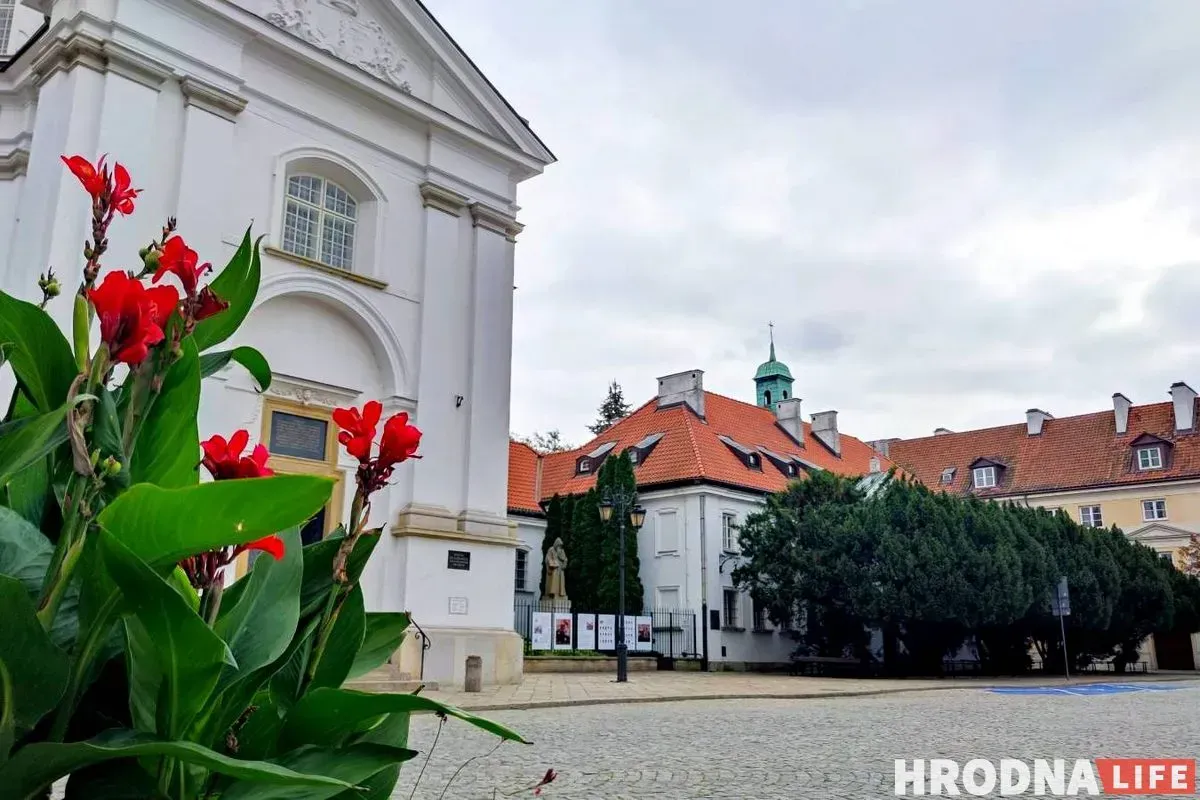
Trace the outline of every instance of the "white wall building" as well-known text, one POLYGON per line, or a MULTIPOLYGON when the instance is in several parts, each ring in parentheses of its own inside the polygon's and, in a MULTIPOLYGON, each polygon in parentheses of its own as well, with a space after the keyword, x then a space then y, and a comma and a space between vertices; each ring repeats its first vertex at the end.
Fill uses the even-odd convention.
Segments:
MULTIPOLYGON (((387 414, 406 409, 423 431, 422 460, 405 463, 385 496, 375 498, 371 522, 387 529, 364 582, 369 610, 408 610, 430 638, 423 677, 448 682, 461 681, 466 654, 483 655, 486 681, 515 681, 521 673, 521 643, 512 630, 512 561, 517 539, 505 516, 513 280, 517 185, 553 162, 553 155, 417 0, 20 0, 12 19, 29 32, 31 15, 47 24, 35 38, 5 43, 11 58, 0 73, 0 288, 34 300, 38 273, 53 264, 69 296, 88 229, 89 204, 59 155, 107 153, 127 166, 142 193, 133 216, 113 223, 106 267, 123 267, 172 214, 190 246, 218 266, 229 259, 248 224, 264 236, 262 285, 258 305, 237 338, 263 351, 276 376, 265 396, 237 366, 207 380, 200 416, 201 436, 245 428, 272 447, 275 469, 324 473, 341 479, 332 503, 305 533, 317 537, 347 517, 353 466, 337 451, 331 407, 381 399, 387 414)), ((50 306, 61 322, 69 317, 70 302, 62 298, 50 306)))
POLYGON ((769 360, 759 367, 755 380, 757 406, 703 390, 703 371, 693 370, 659 378, 656 397, 579 449, 541 456, 523 444, 510 445, 509 515, 518 526, 523 550, 527 550, 528 597, 536 598, 541 566, 541 545, 546 523, 540 505, 554 495, 581 494, 593 486, 602 459, 628 449, 634 460, 639 502, 648 514, 638 537, 640 573, 646 608, 687 609, 695 613, 697 632, 696 646, 714 669, 757 668, 786 663, 796 644, 788 632, 776 630, 746 592, 736 589, 731 575, 738 557, 738 527, 761 505, 766 494, 784 489, 788 482, 815 468, 851 475, 886 472, 892 463, 861 441, 838 431, 836 411, 813 413, 811 424, 801 420, 799 399, 791 395, 793 379, 787 367, 775 359, 773 344, 769 360))

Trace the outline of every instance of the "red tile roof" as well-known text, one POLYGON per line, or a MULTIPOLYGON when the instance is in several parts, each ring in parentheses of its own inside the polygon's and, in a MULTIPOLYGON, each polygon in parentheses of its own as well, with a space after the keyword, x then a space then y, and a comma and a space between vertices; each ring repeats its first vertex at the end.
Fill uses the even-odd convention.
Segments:
MULTIPOLYGON (((655 398, 598 436, 575 450, 543 456, 540 494, 542 501, 556 494, 577 494, 587 491, 596 481, 595 473, 576 475, 576 459, 611 441, 617 445, 609 451, 616 454, 653 434, 663 434, 645 459, 634 466, 639 488, 688 482, 710 482, 760 492, 771 492, 785 489, 790 479, 767 458, 760 455, 761 470, 749 468, 718 438, 724 435, 742 446, 762 453, 760 448, 841 474, 853 476, 869 473, 871 457, 879 457, 880 469, 887 471, 893 463, 863 442, 844 433, 840 435, 840 458, 812 435, 809 423, 803 423, 803 446, 799 445, 777 425, 773 411, 710 392, 705 392, 703 420, 683 404, 659 409, 655 398)), ((522 452, 516 459, 512 454, 516 443, 510 449, 509 506, 516 510, 527 509, 528 456, 522 452)))
POLYGON ((1029 436, 1025 423, 907 440, 891 440, 888 449, 889 457, 928 486, 957 493, 984 496, 1006 496, 1200 477, 1200 434, 1190 431, 1177 433, 1174 429, 1173 403, 1169 402, 1130 407, 1126 434, 1117 435, 1114 413, 1109 411, 1046 420, 1039 435, 1029 436), (1140 471, 1133 468, 1133 442, 1147 434, 1168 442, 1164 469, 1140 471), (997 488, 974 490, 970 467, 980 457, 1002 464, 997 488), (955 467, 952 484, 941 484, 942 471, 955 467))
POLYGON ((538 502, 538 478, 540 454, 526 443, 509 440, 508 490, 508 510, 516 512, 540 513, 541 509, 538 502))

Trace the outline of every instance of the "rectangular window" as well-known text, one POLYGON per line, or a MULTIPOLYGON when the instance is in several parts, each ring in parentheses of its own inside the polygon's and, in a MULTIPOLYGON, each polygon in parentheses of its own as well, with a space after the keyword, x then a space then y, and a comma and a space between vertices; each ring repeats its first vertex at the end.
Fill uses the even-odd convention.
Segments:
POLYGON ((973 471, 973 479, 975 488, 991 488, 996 486, 996 469, 993 465, 992 466, 976 467, 973 471))
POLYGON ((0 56, 8 55, 10 51, 9 45, 15 8, 15 0, 0 0, 0 56))
POLYGON ((738 604, 738 594, 737 590, 730 588, 725 588, 723 598, 723 627, 735 628, 739 627, 738 604))
POLYGON ((679 586, 661 586, 656 588, 656 607, 660 609, 670 610, 679 608, 679 586))
POLYGON ((1103 523, 1101 511, 1101 506, 1095 505, 1093 506, 1081 506, 1079 510, 1080 516, 1080 523, 1085 526, 1092 527, 1103 527, 1103 523))
POLYGON ((1137 461, 1139 470, 1148 470, 1159 469, 1163 467, 1162 452, 1160 446, 1154 446, 1150 447, 1137 448, 1137 461))
POLYGON ((1167 519, 1167 515, 1165 499, 1142 500, 1144 522, 1145 521, 1163 520, 1167 519))
POLYGON ((732 513, 722 513, 722 548, 724 552, 738 552, 737 548, 738 546, 736 522, 736 515, 732 513))
POLYGON ((673 510, 668 511, 660 511, 656 517, 656 553, 674 553, 678 551, 678 536, 677 513, 673 510))
POLYGON ((586 460, 582 460, 579 462, 578 471, 580 473, 588 473, 590 470, 590 463, 586 460))
POLYGON ((515 572, 514 583, 516 591, 524 591, 526 587, 526 583, 528 559, 528 552, 521 549, 516 550, 515 572))
POLYGON ((768 630, 768 610, 765 604, 753 603, 754 627, 754 631, 763 631, 768 630))

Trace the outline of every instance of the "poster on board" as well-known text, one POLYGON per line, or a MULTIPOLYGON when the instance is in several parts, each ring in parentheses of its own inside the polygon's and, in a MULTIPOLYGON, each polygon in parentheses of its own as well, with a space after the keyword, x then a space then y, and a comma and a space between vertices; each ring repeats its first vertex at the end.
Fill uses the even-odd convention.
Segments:
POLYGON ((596 616, 593 614, 578 614, 576 617, 576 633, 577 641, 576 648, 581 651, 590 651, 596 649, 596 616))
POLYGON ((624 638, 627 651, 632 651, 636 649, 636 617, 627 614, 624 619, 624 638))
POLYGON ((550 612, 531 612, 531 634, 530 639, 531 649, 535 651, 552 649, 552 636, 551 632, 552 616, 550 612))
POLYGON ((648 651, 652 650, 652 616, 639 616, 635 618, 636 640, 636 649, 639 651, 648 651))
POLYGON ((555 650, 569 650, 573 649, 574 638, 573 635, 573 616, 569 613, 556 613, 553 615, 554 647, 555 650))
POLYGON ((616 649, 615 630, 615 619, 614 615, 608 614, 602 614, 597 616, 597 649, 601 651, 612 651, 616 649))

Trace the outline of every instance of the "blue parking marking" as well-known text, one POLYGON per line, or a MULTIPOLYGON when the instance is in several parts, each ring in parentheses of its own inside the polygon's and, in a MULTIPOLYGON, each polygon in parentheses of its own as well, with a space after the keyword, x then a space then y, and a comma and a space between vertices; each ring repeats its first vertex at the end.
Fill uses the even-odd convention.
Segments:
POLYGON ((1188 687, 1179 685, 1151 684, 1094 683, 1090 684, 1069 685, 1054 687, 1045 686, 1039 687, 991 687, 987 691, 998 694, 1027 695, 1059 695, 1090 696, 1107 695, 1151 691, 1172 691, 1188 687))

